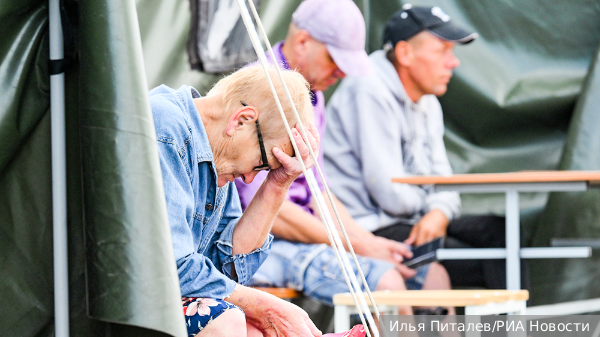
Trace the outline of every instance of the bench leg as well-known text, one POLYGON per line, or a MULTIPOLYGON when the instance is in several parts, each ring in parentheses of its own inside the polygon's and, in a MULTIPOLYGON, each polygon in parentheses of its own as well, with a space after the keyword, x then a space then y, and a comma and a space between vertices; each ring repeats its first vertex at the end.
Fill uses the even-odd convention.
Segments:
POLYGON ((334 333, 338 333, 346 331, 350 329, 350 311, 348 306, 342 305, 334 305, 334 333))
POLYGON ((514 314, 517 315, 525 315, 526 313, 526 301, 514 301, 517 302, 517 310, 514 311, 514 314))

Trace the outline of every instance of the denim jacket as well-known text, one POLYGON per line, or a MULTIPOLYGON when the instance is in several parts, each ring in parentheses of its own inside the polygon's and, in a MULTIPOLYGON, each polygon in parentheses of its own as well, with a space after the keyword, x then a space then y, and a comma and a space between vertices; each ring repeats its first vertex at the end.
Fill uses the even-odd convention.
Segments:
POLYGON ((217 187, 217 175, 212 152, 203 123, 193 101, 201 95, 192 87, 183 86, 178 91, 163 85, 151 90, 149 94, 156 131, 161 169, 174 252, 177 266, 182 296, 195 297, 206 297, 222 299, 230 295, 238 282, 245 285, 266 258, 269 252, 272 239, 269 235, 262 247, 248 254, 232 255, 232 237, 234 229, 242 214, 238 193, 235 184, 229 182, 221 188, 217 187), (231 270, 234 265, 237 277, 235 281, 231 279, 231 270))

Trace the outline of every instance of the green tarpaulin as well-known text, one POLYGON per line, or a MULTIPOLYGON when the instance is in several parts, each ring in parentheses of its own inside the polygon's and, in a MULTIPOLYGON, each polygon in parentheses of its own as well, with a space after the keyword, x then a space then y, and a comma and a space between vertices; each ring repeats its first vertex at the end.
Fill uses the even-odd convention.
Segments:
MULTIPOLYGON (((149 106, 136 8, 132 1, 97 1, 76 3, 66 1, 75 51, 66 53, 74 58, 72 66, 66 71, 69 262, 71 336, 154 335, 153 329, 169 335, 185 336, 178 283, 167 218, 152 117, 149 106), (132 328, 125 325, 141 326, 146 329, 132 328)), ((5 336, 53 336, 52 202, 51 195, 47 3, 40 1, 6 1, 0 3, 1 45, 0 75, 2 99, 0 105, 0 136, 3 145, 0 154, 0 299, 0 335, 5 336)))
MULTIPOLYGON (((73 49, 66 53, 74 59, 66 73, 69 258, 71 329, 72 336, 155 335, 185 335, 179 300, 177 279, 169 233, 147 90, 162 83, 175 87, 188 83, 205 92, 219 76, 190 71, 185 49, 190 25, 189 1, 146 0, 130 1, 105 0, 91 1, 64 0, 65 14, 70 24, 73 49)), ((600 170, 600 71, 598 47, 600 43, 600 2, 592 1, 569 2, 532 0, 495 1, 441 0, 411 2, 415 4, 438 5, 455 20, 477 31, 481 38, 469 45, 455 48, 462 62, 441 101, 445 112, 446 144, 455 173, 495 172, 554 169, 600 170)), ((7 0, 0 2, 0 276, 0 334, 4 336, 52 336, 54 328, 53 303, 52 222, 47 2, 34 0, 7 0)), ((600 193, 596 190, 580 193, 522 194, 523 246, 548 246, 551 238, 600 238, 600 193)), ((598 250, 591 259, 530 260, 533 287, 531 297, 533 305, 600 297, 598 250)), ((369 25, 368 51, 378 50, 385 20, 404 3, 390 0, 357 1, 369 25)), ((261 7, 263 22, 273 42, 283 38, 292 12, 300 1, 262 0, 261 7)), ((464 213, 504 213, 503 195, 463 195, 464 213)))

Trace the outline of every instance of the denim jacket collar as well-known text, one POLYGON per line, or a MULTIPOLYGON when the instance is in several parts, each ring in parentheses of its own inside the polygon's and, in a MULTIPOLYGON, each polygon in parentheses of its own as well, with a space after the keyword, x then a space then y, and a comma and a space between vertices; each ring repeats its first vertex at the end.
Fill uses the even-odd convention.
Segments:
POLYGON ((176 94, 181 103, 192 111, 196 111, 196 114, 190 114, 192 124, 198 132, 197 133, 198 139, 196 140, 198 143, 196 147, 196 155, 198 162, 205 161, 214 162, 214 156, 208 139, 206 130, 194 102, 194 98, 201 98, 201 96, 197 90, 193 87, 184 85, 177 90, 176 94))

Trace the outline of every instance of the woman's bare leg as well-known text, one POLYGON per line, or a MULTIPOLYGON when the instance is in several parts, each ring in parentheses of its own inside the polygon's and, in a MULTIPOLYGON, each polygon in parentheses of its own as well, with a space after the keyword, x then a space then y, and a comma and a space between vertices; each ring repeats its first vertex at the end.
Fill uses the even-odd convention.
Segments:
POLYGON ((246 321, 243 312, 237 309, 229 309, 220 315, 211 322, 206 325, 204 329, 197 334, 196 337, 247 337, 246 321))

